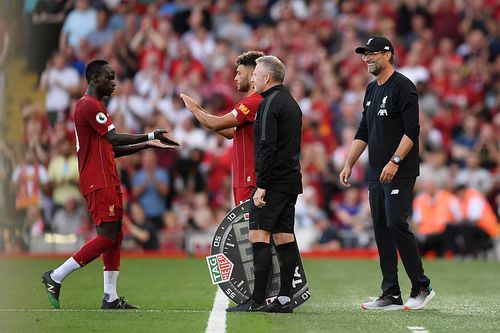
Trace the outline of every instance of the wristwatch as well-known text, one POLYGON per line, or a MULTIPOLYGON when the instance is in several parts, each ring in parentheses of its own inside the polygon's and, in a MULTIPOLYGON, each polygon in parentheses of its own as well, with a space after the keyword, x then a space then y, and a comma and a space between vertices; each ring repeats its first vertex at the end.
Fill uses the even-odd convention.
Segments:
POLYGON ((396 164, 399 165, 401 164, 401 157, 399 155, 395 154, 391 157, 391 161, 396 164))

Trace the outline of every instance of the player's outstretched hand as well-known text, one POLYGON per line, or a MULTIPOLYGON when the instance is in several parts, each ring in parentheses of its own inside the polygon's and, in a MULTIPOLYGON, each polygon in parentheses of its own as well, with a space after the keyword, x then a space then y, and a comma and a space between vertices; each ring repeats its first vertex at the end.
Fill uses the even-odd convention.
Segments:
POLYGON ((181 93, 180 96, 184 102, 189 111, 193 112, 191 111, 194 109, 199 108, 199 106, 192 98, 187 95, 181 93))
POLYGON ((175 145, 163 143, 159 140, 156 139, 154 140, 147 141, 148 146, 152 148, 169 149, 174 149, 178 147, 178 144, 177 146, 175 145))
POLYGON ((154 131, 154 138, 158 140, 162 143, 169 146, 181 146, 175 140, 167 135, 168 131, 169 130, 163 129, 158 129, 154 131))

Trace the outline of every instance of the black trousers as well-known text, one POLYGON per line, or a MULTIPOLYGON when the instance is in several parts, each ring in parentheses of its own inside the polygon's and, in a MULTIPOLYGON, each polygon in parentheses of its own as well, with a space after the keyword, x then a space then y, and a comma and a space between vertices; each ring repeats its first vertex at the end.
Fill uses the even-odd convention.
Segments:
POLYGON ((407 274, 410 279, 413 290, 429 286, 430 281, 424 274, 422 263, 415 237, 410 230, 407 219, 410 215, 415 178, 395 178, 390 184, 383 184, 378 181, 369 181, 369 198, 374 227, 375 238, 379 253, 381 270, 383 278, 381 286, 383 292, 397 295, 401 293, 398 279, 398 251, 407 274))

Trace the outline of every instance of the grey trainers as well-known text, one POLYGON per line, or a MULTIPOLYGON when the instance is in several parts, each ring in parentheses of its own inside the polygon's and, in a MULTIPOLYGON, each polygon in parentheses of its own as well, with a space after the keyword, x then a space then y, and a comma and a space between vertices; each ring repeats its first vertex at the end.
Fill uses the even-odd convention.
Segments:
POLYGON ((277 313, 293 313, 293 308, 290 300, 284 304, 281 304, 277 297, 273 302, 267 305, 264 311, 266 312, 277 313))
POLYGON ((414 310, 423 309, 427 304, 436 294, 434 290, 430 287, 431 286, 425 288, 421 288, 418 290, 412 290, 410 297, 404 306, 405 311, 406 310, 414 310))
POLYGON ((384 310, 388 311, 393 310, 399 310, 403 309, 403 303, 401 295, 382 294, 382 295, 370 302, 366 302, 361 305, 363 309, 368 310, 384 310))

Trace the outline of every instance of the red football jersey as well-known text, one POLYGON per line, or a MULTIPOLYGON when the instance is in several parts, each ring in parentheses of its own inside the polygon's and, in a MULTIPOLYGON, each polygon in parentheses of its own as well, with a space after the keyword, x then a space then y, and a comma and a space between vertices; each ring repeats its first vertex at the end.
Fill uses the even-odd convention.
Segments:
POLYGON ((97 189, 113 187, 120 185, 120 179, 117 172, 114 156, 113 147, 102 135, 115 128, 107 111, 103 104, 98 100, 91 96, 86 94, 77 102, 74 116, 75 122, 76 147, 78 159, 80 179, 80 189, 83 196, 97 189))
POLYGON ((232 165, 233 171, 233 187, 238 188, 245 187, 256 186, 256 182, 254 160, 254 137, 253 124, 259 105, 264 98, 259 94, 255 93, 240 101, 232 112, 241 124, 235 128, 233 139, 233 161, 232 165))

